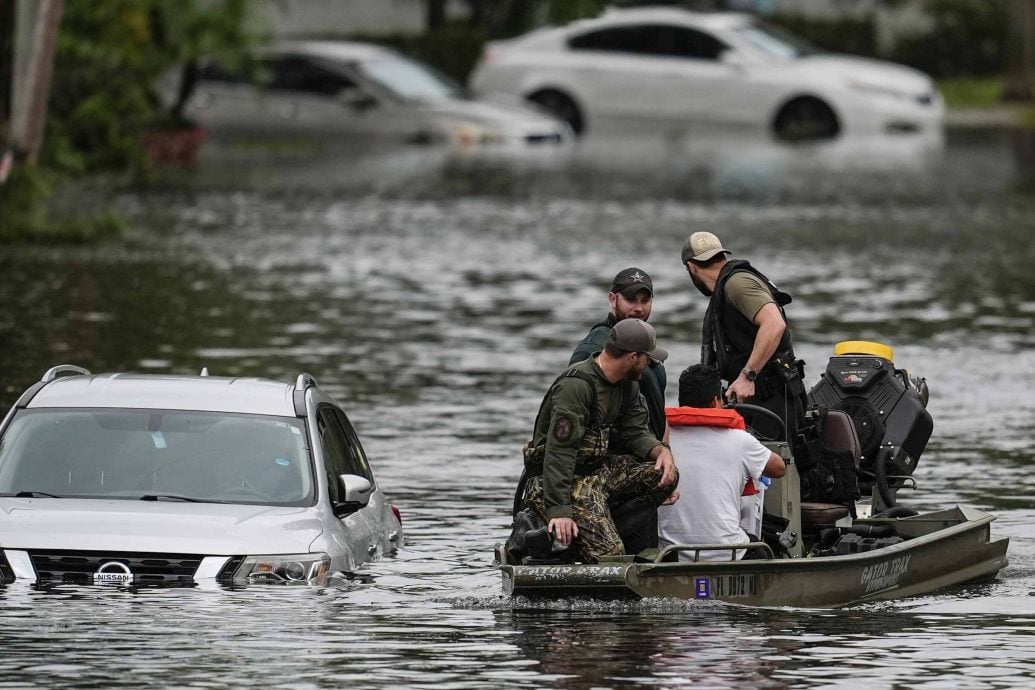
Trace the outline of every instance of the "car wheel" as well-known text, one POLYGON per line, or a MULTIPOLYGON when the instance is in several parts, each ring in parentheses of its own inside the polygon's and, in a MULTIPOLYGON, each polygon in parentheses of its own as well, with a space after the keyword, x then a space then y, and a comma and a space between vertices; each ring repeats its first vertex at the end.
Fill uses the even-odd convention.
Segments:
POLYGON ((840 133, 840 123, 832 108, 823 101, 814 97, 801 97, 790 101, 781 108, 774 119, 773 130, 777 138, 786 141, 822 140, 835 138, 840 133))
POLYGON ((584 122, 582 114, 576 103, 568 96, 560 91, 552 90, 542 90, 529 95, 527 99, 543 108, 568 124, 577 136, 582 134, 584 130, 584 122))

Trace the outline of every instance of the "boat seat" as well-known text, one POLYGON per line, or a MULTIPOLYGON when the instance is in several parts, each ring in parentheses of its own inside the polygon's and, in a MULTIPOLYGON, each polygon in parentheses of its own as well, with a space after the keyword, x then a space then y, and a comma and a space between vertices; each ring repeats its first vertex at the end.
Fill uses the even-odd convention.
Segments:
MULTIPOLYGON (((858 469, 862 454, 861 445, 854 422, 848 413, 840 410, 829 410, 824 415, 821 427, 821 441, 823 446, 835 451, 850 451, 858 469)), ((806 533, 814 533, 824 528, 832 527, 837 520, 847 516, 853 512, 850 503, 841 504, 814 502, 801 502, 800 509, 802 531, 806 533)))
POLYGON ((834 526, 836 521, 849 515, 850 511, 849 506, 842 504, 804 502, 800 504, 802 532, 813 533, 825 528, 834 526))

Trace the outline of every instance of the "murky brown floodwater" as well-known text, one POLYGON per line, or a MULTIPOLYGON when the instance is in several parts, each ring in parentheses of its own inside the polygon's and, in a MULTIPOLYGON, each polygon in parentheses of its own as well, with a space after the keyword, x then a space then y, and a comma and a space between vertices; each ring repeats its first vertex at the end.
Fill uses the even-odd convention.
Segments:
POLYGON ((133 222, 133 234, 120 248, 0 248, 0 402, 4 409, 51 364, 68 361, 91 369, 257 375, 288 380, 307 370, 344 403, 363 437, 380 481, 403 512, 409 543, 397 558, 373 564, 365 578, 340 587, 126 592, 69 588, 44 593, 17 586, 0 589, 0 687, 276 686, 382 688, 815 687, 1001 688, 1035 685, 1035 452, 1030 441, 1035 430, 1035 277, 1035 199, 1026 149, 1008 135, 955 132, 941 155, 911 151, 901 141, 883 149, 694 148, 648 156, 618 145, 585 152, 570 163, 443 161, 427 151, 373 159, 218 165, 152 192, 83 193, 88 201, 115 206, 133 222), (541 395, 587 328, 604 315, 609 278, 628 264, 648 269, 657 287, 654 318, 673 378, 696 357, 703 300, 691 289, 677 257, 680 243, 694 229, 711 229, 793 293, 792 326, 813 383, 838 339, 878 339, 896 347, 896 364, 928 379, 936 432, 915 474, 921 490, 899 497, 920 510, 958 502, 997 512, 994 533, 1011 537, 1010 564, 996 581, 918 598, 839 611, 753 610, 696 602, 513 601, 502 598, 490 546, 506 536, 520 453, 541 395))

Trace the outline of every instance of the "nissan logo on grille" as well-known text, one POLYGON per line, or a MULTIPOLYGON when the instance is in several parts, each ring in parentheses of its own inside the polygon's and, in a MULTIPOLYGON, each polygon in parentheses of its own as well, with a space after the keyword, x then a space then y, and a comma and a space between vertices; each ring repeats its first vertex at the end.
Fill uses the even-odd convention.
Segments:
POLYGON ((93 582, 96 584, 132 584, 133 580, 133 573, 127 565, 118 561, 109 561, 102 564, 93 575, 93 582))

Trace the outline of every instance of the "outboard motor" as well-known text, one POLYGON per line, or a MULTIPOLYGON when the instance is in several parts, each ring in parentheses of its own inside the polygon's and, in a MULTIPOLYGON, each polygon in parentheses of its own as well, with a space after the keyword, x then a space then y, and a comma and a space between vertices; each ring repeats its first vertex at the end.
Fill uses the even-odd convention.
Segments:
POLYGON ((925 379, 908 376, 908 371, 894 368, 892 348, 876 342, 858 341, 845 341, 837 344, 820 381, 809 392, 811 405, 847 412, 855 424, 862 452, 859 483, 864 495, 875 487, 886 508, 895 505, 894 493, 912 473, 932 433, 933 421, 926 407, 929 395, 925 379))

